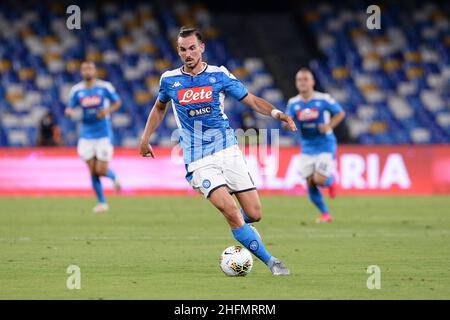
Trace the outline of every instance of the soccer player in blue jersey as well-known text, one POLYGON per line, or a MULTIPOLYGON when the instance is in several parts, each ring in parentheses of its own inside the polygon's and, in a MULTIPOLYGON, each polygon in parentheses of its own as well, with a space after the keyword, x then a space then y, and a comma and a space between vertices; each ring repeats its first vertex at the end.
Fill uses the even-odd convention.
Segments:
POLYGON ((110 169, 108 164, 113 155, 112 132, 112 127, 110 118, 110 114, 118 109, 121 105, 121 101, 115 89, 111 83, 96 78, 96 67, 94 62, 86 61, 81 64, 81 74, 84 80, 72 87, 67 108, 65 110, 65 114, 70 117, 75 116, 75 107, 82 107, 82 120, 77 148, 79 156, 87 163, 91 176, 91 182, 97 198, 98 204, 92 209, 96 213, 106 212, 108 208, 100 179, 101 175, 112 179, 115 190, 120 191, 120 184, 114 172, 110 169))
POLYGON ((309 197, 315 206, 319 209, 321 216, 315 221, 319 223, 332 221, 331 215, 325 203, 319 187, 328 187, 331 199, 335 197, 335 184, 334 180, 335 160, 337 145, 337 140, 332 130, 345 118, 345 113, 340 105, 328 94, 318 92, 314 90, 315 81, 312 72, 306 68, 301 68, 296 75, 296 86, 299 94, 289 100, 286 110, 286 114, 292 117, 296 123, 301 137, 301 143, 300 170, 302 177, 306 179, 309 197))
POLYGON ((163 73, 161 77, 159 95, 149 115, 140 143, 140 154, 146 157, 155 155, 148 141, 164 117, 167 103, 171 100, 173 110, 179 129, 179 139, 187 172, 186 177, 192 187, 203 194, 225 217, 235 238, 269 267, 273 275, 289 275, 289 269, 279 260, 269 253, 255 230, 249 223, 260 221, 262 214, 261 205, 259 197, 243 156, 237 144, 237 140, 224 111, 224 99, 227 94, 265 115, 270 115, 287 123, 292 130, 296 130, 293 120, 281 111, 276 109, 267 101, 248 92, 244 85, 225 68, 209 65, 201 60, 205 45, 198 30, 194 28, 181 28, 178 38, 178 53, 183 63, 182 67, 163 73), (232 195, 236 197, 241 207, 239 209, 232 195))

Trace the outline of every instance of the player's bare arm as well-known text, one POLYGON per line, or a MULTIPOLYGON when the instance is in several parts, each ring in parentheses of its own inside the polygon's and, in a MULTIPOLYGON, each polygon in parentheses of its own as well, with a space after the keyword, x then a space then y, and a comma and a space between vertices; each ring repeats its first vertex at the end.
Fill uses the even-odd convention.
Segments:
POLYGON ((319 131, 322 133, 327 133, 330 129, 332 130, 338 126, 340 122, 342 122, 345 117, 345 112, 343 111, 332 116, 329 123, 325 124, 320 124, 319 127, 319 131))
POLYGON ((67 107, 64 112, 64 115, 67 117, 71 118, 75 116, 75 112, 74 108, 67 107))
POLYGON ((273 111, 275 110, 279 111, 273 116, 281 121, 286 124, 289 129, 293 131, 297 131, 297 127, 291 117, 282 112, 278 110, 271 104, 266 100, 250 93, 240 102, 242 102, 257 112, 267 116, 271 116, 273 111))
POLYGON ((155 156, 149 142, 151 136, 159 126, 165 115, 167 109, 166 104, 157 99, 151 111, 147 120, 145 128, 140 140, 140 152, 141 156, 146 157, 150 157, 155 158, 155 156))
POLYGON ((107 115, 112 113, 119 109, 121 106, 121 100, 119 100, 115 102, 108 108, 107 108, 100 110, 97 114, 97 118, 100 119, 105 118, 107 115))

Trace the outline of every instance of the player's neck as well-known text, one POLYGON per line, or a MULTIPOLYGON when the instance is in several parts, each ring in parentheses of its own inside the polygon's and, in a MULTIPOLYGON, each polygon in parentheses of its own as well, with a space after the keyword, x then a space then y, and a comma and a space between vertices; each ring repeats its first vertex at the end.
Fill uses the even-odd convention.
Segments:
POLYGON ((314 91, 312 91, 308 92, 300 93, 300 95, 303 99, 303 100, 307 101, 311 99, 313 97, 314 93, 314 91))
POLYGON ((183 71, 188 74, 194 76, 198 74, 203 71, 206 66, 206 63, 204 62, 200 62, 193 68, 188 68, 185 64, 183 67, 183 71))
POLYGON ((84 80, 86 87, 89 88, 93 86, 94 86, 94 84, 96 80, 95 78, 92 78, 88 80, 84 80))

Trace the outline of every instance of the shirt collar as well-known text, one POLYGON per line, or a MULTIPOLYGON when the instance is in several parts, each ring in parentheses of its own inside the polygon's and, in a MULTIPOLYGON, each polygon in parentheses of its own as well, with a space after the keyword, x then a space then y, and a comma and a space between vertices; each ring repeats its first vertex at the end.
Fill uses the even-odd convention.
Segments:
POLYGON ((313 93, 311 97, 310 96, 309 100, 305 100, 299 93, 298 96, 300 101, 307 103, 311 102, 314 98, 315 100, 316 95, 316 91, 313 91, 313 93))
POLYGON ((195 76, 199 75, 205 71, 206 71, 207 67, 208 69, 208 64, 206 62, 202 62, 204 65, 204 67, 198 74, 194 75, 191 74, 186 72, 183 70, 184 66, 181 67, 180 70, 183 74, 191 76, 195 76))

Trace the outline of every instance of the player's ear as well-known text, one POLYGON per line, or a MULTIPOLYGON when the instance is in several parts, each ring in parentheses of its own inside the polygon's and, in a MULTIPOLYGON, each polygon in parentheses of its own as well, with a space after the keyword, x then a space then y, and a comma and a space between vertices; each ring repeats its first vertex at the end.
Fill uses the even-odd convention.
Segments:
POLYGON ((205 49, 205 45, 204 42, 201 42, 200 46, 201 50, 201 53, 204 53, 205 49))
POLYGON ((182 53, 179 47, 177 47, 177 53, 180 58, 182 58, 182 53))

